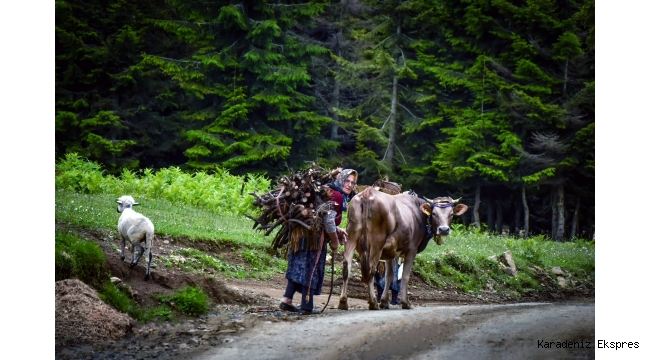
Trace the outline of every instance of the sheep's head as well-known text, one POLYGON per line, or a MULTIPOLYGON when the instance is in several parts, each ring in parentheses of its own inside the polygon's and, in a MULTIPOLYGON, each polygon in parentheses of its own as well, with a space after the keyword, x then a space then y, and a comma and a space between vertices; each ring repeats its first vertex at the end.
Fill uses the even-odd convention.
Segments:
POLYGON ((124 195, 126 196, 121 196, 116 202, 118 203, 117 210, 118 213, 122 213, 123 210, 127 208, 131 208, 133 206, 139 205, 139 203, 135 202, 135 201, 132 196, 124 195))

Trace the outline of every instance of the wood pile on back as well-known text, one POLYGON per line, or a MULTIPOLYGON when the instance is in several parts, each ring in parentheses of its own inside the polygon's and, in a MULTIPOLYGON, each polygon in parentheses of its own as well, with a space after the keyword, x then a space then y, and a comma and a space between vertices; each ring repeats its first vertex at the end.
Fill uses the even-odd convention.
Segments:
POLYGON ((253 192, 249 194, 255 197, 253 205, 259 207, 262 214, 257 218, 246 215, 255 221, 253 228, 265 232, 265 236, 270 235, 277 226, 281 226, 273 240, 272 245, 276 250, 289 243, 291 230, 297 226, 302 226, 307 229, 317 231, 321 226, 321 216, 334 207, 334 202, 328 200, 331 195, 328 187, 324 185, 333 181, 343 168, 339 168, 329 171, 312 162, 310 167, 304 170, 294 171, 290 169, 290 175, 282 176, 277 180, 277 188, 262 195, 253 192))

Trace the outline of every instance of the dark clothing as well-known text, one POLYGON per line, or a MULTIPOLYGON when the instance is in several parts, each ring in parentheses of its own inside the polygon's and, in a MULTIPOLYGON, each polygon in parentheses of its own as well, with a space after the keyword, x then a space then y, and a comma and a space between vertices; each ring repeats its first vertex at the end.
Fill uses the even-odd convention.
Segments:
MULTIPOLYGON (((398 280, 398 271, 399 267, 398 263, 397 258, 393 259, 394 275, 393 279, 390 285, 390 290, 399 292, 401 289, 401 280, 402 279, 398 280)), ((385 272, 380 274, 377 270, 374 277, 374 283, 379 289, 383 290, 386 286, 385 272)))
POLYGON ((333 209, 334 210, 336 211, 335 224, 336 226, 340 225, 340 224, 342 220, 343 204, 344 200, 342 193, 336 190, 332 189, 331 192, 331 196, 329 200, 330 201, 334 201, 336 204, 333 209))
POLYGON ((310 283, 310 277, 313 270, 313 277, 311 277, 311 286, 313 295, 320 295, 325 275, 325 262, 327 251, 327 247, 328 239, 324 239, 323 244, 319 259, 317 260, 318 250, 310 251, 299 251, 295 254, 292 248, 289 251, 289 259, 287 271, 285 277, 289 280, 305 286, 305 289, 310 283), (315 269, 314 270, 314 265, 318 263, 315 269))
POLYGON ((314 306, 313 305, 313 296, 309 296, 309 301, 306 301, 307 297, 307 286, 304 286, 289 279, 287 285, 287 287, 283 296, 292 299, 295 293, 298 292, 302 294, 302 298, 300 308, 301 306, 301 310, 312 311, 314 306))
MULTIPOLYGON (((318 246, 301 251, 296 251, 292 248, 289 249, 288 267, 285 276, 288 281, 287 289, 284 297, 292 299, 294 292, 301 292, 303 296, 301 308, 309 311, 313 309, 313 297, 309 296, 309 302, 305 302, 308 291, 308 288, 311 287, 310 295, 320 295, 325 276, 325 266, 327 251, 327 245, 330 241, 328 236, 322 231, 318 233, 310 231, 306 233, 302 232, 295 236, 306 236, 311 238, 309 243, 320 243, 321 233, 323 237, 323 242, 319 256, 318 246)), ((336 212, 335 223, 337 226, 341 223, 342 217, 342 197, 341 193, 335 190, 331 190, 332 195, 329 200, 338 203, 333 208, 336 212)), ((300 228, 293 231, 300 232, 300 228)))

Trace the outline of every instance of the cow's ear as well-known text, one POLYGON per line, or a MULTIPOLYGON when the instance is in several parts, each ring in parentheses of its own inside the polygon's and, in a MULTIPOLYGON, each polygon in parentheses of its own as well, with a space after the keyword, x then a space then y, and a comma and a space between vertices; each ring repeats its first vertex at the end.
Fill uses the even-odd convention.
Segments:
POLYGON ((468 208, 466 205, 462 204, 459 204, 454 207, 454 215, 458 216, 461 215, 466 212, 468 208))
POLYGON ((428 216, 430 216, 432 211, 431 205, 429 203, 425 203, 420 206, 421 211, 427 215, 428 216))

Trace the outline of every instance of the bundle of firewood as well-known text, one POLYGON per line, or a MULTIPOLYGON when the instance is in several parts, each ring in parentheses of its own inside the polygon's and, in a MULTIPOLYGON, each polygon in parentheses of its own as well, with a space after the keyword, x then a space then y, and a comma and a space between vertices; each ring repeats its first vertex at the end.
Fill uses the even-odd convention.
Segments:
POLYGON ((323 185, 333 181, 342 170, 341 168, 329 171, 312 162, 310 167, 304 170, 294 171, 290 169, 290 175, 282 176, 277 180, 277 188, 262 195, 253 192, 249 194, 255 197, 253 204, 261 209, 261 215, 257 218, 246 215, 255 221, 253 228, 265 232, 265 236, 270 235, 279 225, 280 228, 273 240, 272 245, 275 249, 279 249, 290 241, 291 231, 298 225, 310 230, 318 231, 321 226, 321 216, 334 207, 334 202, 328 201, 330 194, 329 188, 323 185))

